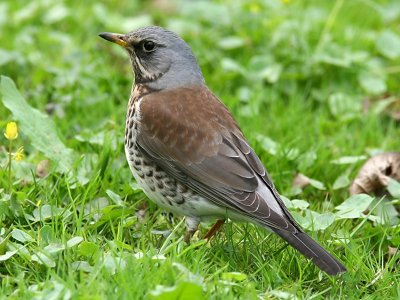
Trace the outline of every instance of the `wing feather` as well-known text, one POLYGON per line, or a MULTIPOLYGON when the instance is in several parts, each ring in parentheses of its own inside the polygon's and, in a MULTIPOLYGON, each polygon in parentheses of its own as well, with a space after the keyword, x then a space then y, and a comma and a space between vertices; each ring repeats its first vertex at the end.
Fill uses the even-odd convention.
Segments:
POLYGON ((205 86, 201 87, 183 88, 171 91, 164 91, 148 94, 142 98, 140 106, 141 117, 137 142, 141 152, 152 159, 166 172, 199 194, 218 205, 245 215, 260 224, 296 233, 302 230, 291 217, 275 189, 269 176, 260 160, 246 141, 241 131, 228 110, 205 86))

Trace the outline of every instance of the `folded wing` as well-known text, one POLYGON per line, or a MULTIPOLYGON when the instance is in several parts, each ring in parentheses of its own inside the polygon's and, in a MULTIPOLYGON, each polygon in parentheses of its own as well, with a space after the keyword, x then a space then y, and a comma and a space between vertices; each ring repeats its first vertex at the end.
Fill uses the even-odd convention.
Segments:
POLYGON ((260 160, 248 144, 229 111, 205 86, 200 87, 183 88, 152 93, 143 97, 140 106, 140 122, 139 133, 137 142, 143 154, 156 161, 163 170, 195 191, 199 194, 222 207, 228 208, 247 216, 259 224, 295 233, 301 230, 285 208, 268 175, 260 160))

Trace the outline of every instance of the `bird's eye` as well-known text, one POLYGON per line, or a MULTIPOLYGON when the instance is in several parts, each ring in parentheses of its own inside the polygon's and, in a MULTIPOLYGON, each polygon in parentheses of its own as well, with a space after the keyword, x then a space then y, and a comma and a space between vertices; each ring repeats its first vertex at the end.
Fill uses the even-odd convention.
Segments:
POLYGON ((147 52, 151 52, 155 50, 156 46, 156 44, 152 41, 145 41, 142 46, 144 51, 147 52))

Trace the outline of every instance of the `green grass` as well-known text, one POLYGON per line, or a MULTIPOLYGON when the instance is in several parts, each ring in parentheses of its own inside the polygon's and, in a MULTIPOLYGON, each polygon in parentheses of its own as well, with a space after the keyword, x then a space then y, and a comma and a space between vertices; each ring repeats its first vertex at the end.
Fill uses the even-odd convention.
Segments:
POLYGON ((400 247, 399 202, 394 202, 391 222, 374 222, 364 217, 338 218, 323 231, 318 221, 307 231, 347 266, 348 272, 338 277, 328 277, 277 237, 252 225, 227 222, 220 233, 207 245, 201 239, 211 224, 203 224, 190 246, 183 243, 184 224, 176 217, 171 221, 151 202, 145 222, 141 222, 135 213, 147 199, 135 185, 124 157, 123 140, 125 113, 132 77, 127 55, 119 48, 103 41, 97 35, 103 31, 126 32, 143 25, 155 24, 167 27, 181 34, 193 49, 209 86, 229 107, 269 171, 279 191, 288 198, 306 200, 310 205, 309 209, 292 208, 302 225, 310 221, 310 209, 321 214, 324 219, 336 212, 335 207, 350 198, 346 187, 334 189, 335 180, 346 173, 353 180, 363 161, 337 165, 330 161, 346 156, 369 156, 375 152, 396 151, 400 148, 399 122, 389 116, 391 111, 399 110, 400 36, 400 4, 396 1, 217 1, 213 2, 127 1, 43 1, 6 0, 0 3, 0 74, 11 78, 29 105, 44 114, 48 113, 55 126, 50 126, 47 117, 34 131, 28 126, 37 120, 30 111, 11 111, 6 108, 6 96, 0 97, 0 128, 13 119, 20 125, 19 138, 14 142, 13 151, 23 144, 26 157, 20 162, 12 161, 12 190, 6 169, 8 140, 0 137, 0 298, 15 299, 138 299, 144 298, 165 299, 301 299, 400 299, 399 254, 389 256, 388 247, 400 247), (37 164, 53 154, 52 139, 40 147, 34 138, 55 132, 71 151, 70 173, 60 172, 57 163, 66 158, 53 159, 46 176, 42 178, 36 175, 37 164), (298 172, 321 182, 325 189, 307 186, 298 194, 292 196, 292 180, 298 172), (394 97, 395 103, 383 110, 378 109, 385 97, 394 97), (366 112, 362 108, 368 98, 372 109, 366 112), (265 142, 266 137, 275 142, 274 146, 265 142), (17 118, 25 113, 25 123, 17 118))

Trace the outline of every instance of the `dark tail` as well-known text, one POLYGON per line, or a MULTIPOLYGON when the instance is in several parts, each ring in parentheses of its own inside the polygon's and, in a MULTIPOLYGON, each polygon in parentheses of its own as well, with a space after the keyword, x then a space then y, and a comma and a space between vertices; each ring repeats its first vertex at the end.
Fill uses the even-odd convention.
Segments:
POLYGON ((330 275, 336 275, 346 271, 346 268, 336 259, 322 247, 310 237, 306 233, 301 232, 294 234, 290 232, 283 230, 274 229, 272 230, 285 240, 292 246, 301 252, 303 255, 312 260, 312 262, 325 272, 330 275))

